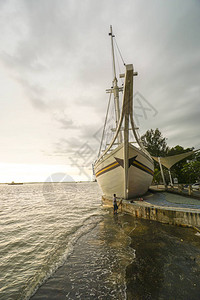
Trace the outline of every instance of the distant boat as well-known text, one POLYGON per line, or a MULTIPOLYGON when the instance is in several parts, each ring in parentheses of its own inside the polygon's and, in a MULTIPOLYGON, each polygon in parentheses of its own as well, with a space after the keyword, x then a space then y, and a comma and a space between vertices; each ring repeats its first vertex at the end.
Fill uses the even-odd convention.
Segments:
POLYGON ((133 118, 133 77, 137 75, 133 68, 132 64, 125 65, 125 74, 120 74, 120 78, 125 77, 125 82, 119 88, 116 74, 114 48, 113 41, 114 36, 112 32, 112 25, 110 31, 113 61, 114 78, 112 88, 106 91, 111 95, 114 95, 115 114, 116 122, 115 128, 110 130, 115 133, 110 143, 106 143, 104 151, 101 149, 105 135, 106 122, 107 122, 110 100, 109 101, 103 133, 98 158, 94 164, 94 171, 97 181, 101 188, 105 196, 112 196, 114 194, 125 199, 128 199, 145 194, 152 182, 154 171, 154 165, 152 157, 150 155, 145 149, 137 132, 133 118), (121 107, 120 108, 119 94, 121 91, 123 95, 121 107), (132 132, 135 141, 131 142, 130 139, 130 132, 132 132))
POLYGON ((8 185, 23 185, 23 183, 15 183, 13 180, 10 184, 9 182, 8 185))

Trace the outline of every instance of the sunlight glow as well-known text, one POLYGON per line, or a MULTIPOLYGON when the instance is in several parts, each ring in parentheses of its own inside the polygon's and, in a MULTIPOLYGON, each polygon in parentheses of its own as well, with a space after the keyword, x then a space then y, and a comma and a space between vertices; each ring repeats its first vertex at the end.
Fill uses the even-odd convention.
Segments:
POLYGON ((75 181, 80 181, 85 179, 78 175, 77 174, 77 170, 75 170, 65 165, 58 165, 30 164, 16 164, 0 163, 0 183, 8 183, 13 181, 17 183, 18 182, 45 182, 49 177, 53 177, 53 174, 60 173, 65 174, 65 175, 70 177, 75 181))

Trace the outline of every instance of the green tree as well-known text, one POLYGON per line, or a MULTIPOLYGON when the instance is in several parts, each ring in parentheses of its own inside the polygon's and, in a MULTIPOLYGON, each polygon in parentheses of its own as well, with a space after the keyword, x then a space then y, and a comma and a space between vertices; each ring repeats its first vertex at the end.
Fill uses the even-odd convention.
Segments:
POLYGON ((169 150, 169 148, 167 145, 166 138, 162 136, 162 134, 158 128, 154 129, 156 130, 151 129, 146 132, 141 138, 145 148, 152 156, 161 157, 166 156, 169 150))
POLYGON ((161 171, 157 168, 155 168, 154 171, 154 175, 153 180, 155 184, 159 184, 161 180, 161 171))
POLYGON ((194 160, 196 161, 192 161, 185 163, 182 169, 182 172, 185 177, 186 181, 184 182, 191 183, 195 183, 195 182, 200 180, 200 161, 194 160))
POLYGON ((200 162, 200 151, 198 150, 199 151, 194 154, 194 158, 195 160, 200 162))
MULTIPOLYGON (((145 148, 152 156, 159 157, 171 156, 180 154, 191 151, 195 148, 185 148, 179 145, 175 146, 170 149, 167 145, 167 140, 162 134, 158 128, 154 130, 150 128, 141 138, 145 148)), ((179 183, 192 183, 196 181, 196 180, 200 180, 200 175, 198 169, 200 161, 200 153, 196 153, 180 161, 174 165, 171 169, 171 173, 173 178, 177 177, 179 183)), ((162 181, 159 170, 160 170, 159 164, 156 161, 155 163, 154 182, 158 182, 162 181)), ((164 175, 167 183, 169 181, 169 177, 168 170, 163 166, 164 175)))

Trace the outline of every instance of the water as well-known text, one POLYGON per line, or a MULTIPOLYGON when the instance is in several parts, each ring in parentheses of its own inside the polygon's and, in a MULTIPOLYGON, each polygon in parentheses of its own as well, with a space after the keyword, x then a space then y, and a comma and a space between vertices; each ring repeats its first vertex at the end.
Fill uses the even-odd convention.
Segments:
MULTIPOLYGON (((72 259, 75 252, 75 261, 81 261, 82 250, 84 249, 84 258, 87 252, 88 260, 85 260, 84 267, 87 271, 83 275, 88 283, 85 285, 85 293, 87 285, 93 285, 94 278, 98 277, 103 288, 99 287, 99 293, 104 298, 109 292, 115 297, 117 293, 121 295, 121 299, 124 299, 125 291, 125 268, 127 264, 131 262, 133 257, 131 248, 126 248, 130 241, 121 231, 117 230, 115 238, 111 246, 106 239, 106 230, 110 225, 109 219, 105 225, 106 214, 110 220, 110 213, 101 207, 101 193, 96 183, 60 183, 58 184, 47 183, 43 184, 26 184, 17 186, 1 185, 0 188, 1 199, 0 204, 0 218, 1 222, 0 251, 1 256, 0 271, 0 299, 29 299, 47 279, 53 275, 60 266, 72 259), (94 247, 88 250, 87 246, 88 242, 93 237, 97 240, 92 242, 94 247), (89 235, 85 241, 85 245, 79 245, 81 238, 86 236, 89 235), (116 253, 112 253, 117 238, 117 245, 120 246, 116 253), (119 255, 123 259, 119 265, 118 261, 119 255), (113 289, 113 282, 117 282, 117 287, 113 289), (97 245, 98 246, 98 258, 95 253, 97 245), (92 256, 94 258, 90 266, 89 262, 92 256), (118 265, 118 273, 116 274, 116 265, 118 265), (92 263, 95 258, 97 263, 92 263), (80 253, 77 255, 77 248, 80 253)), ((75 267, 71 268, 70 281, 74 275, 76 281, 79 273, 81 277, 82 268, 78 265, 79 270, 75 276, 75 267)), ((79 284, 73 296, 81 295, 81 284, 79 284)), ((68 286, 67 295, 74 286, 68 286)), ((111 228, 111 236, 113 239, 113 234, 115 230, 111 228)))
POLYGON ((54 299, 182 299, 199 299, 200 289, 200 237, 193 229, 181 228, 133 218, 132 216, 119 212, 118 216, 113 216, 112 209, 101 206, 101 193, 96 183, 69 183, 47 184, 26 184, 17 186, 0 185, 0 224, 1 228, 0 243, 0 299, 4 300, 27 299, 35 300, 54 299))
POLYGON ((102 216, 100 209, 100 205, 101 201, 100 192, 97 185, 92 183, 90 184, 63 183, 61 184, 26 184, 17 186, 1 185, 0 190, 1 199, 0 204, 0 224, 1 228, 0 245, 1 262, 0 265, 0 299, 28 299, 43 281, 51 275, 58 267, 62 265, 72 251, 74 245, 79 237, 92 228, 101 220, 102 216))

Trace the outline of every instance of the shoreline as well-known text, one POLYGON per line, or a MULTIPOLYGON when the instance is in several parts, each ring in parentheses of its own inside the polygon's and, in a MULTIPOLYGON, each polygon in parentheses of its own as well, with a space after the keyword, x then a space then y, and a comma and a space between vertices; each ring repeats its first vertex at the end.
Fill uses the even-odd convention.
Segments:
POLYGON ((112 210, 106 207, 102 209, 108 213, 104 215, 103 220, 94 228, 79 239, 76 244, 73 252, 66 261, 37 291, 31 298, 31 300, 56 299, 95 299, 99 297, 101 299, 117 299, 121 300, 144 299, 157 299, 160 297, 164 299, 171 299, 176 296, 179 299, 199 299, 200 287, 200 249, 199 236, 196 235, 194 230, 161 223, 154 221, 136 218, 129 214, 124 212, 113 215, 112 210))
POLYGON ((68 300, 79 299, 115 299, 124 300, 126 297, 126 282, 125 278, 126 274, 126 267, 134 260, 134 250, 129 246, 130 242, 130 238, 126 234, 123 229, 123 224, 127 224, 126 220, 129 221, 130 216, 117 216, 113 216, 111 211, 103 208, 104 213, 106 211, 102 220, 91 230, 79 238, 74 246, 73 252, 69 256, 63 265, 48 279, 40 286, 36 292, 30 299, 35 300, 52 299, 58 300, 70 299, 68 300), (121 222, 121 217, 125 220, 121 222))
MULTIPOLYGON (((184 195, 184 200, 182 204, 180 203, 175 206, 170 203, 172 202, 167 202, 166 200, 162 202, 159 196, 164 194, 168 192, 162 192, 158 195, 157 191, 158 197, 153 194, 148 193, 142 197, 144 198, 138 198, 130 200, 122 200, 120 210, 129 213, 135 217, 138 218, 146 219, 169 224, 181 226, 194 227, 199 231, 198 227, 200 227, 200 201, 196 200, 197 204, 196 206, 190 205, 191 198, 186 199, 184 195), (142 199, 142 201, 138 200, 142 199)), ((109 206, 113 206, 113 201, 111 197, 102 196, 102 201, 104 205, 109 206)), ((174 199, 175 195, 179 201, 183 197, 180 195, 170 194, 174 199)), ((118 205, 120 202, 118 199, 118 205)))

